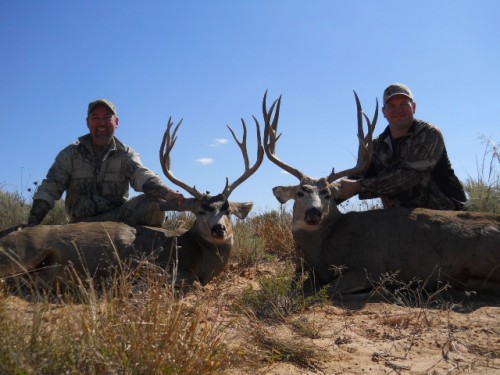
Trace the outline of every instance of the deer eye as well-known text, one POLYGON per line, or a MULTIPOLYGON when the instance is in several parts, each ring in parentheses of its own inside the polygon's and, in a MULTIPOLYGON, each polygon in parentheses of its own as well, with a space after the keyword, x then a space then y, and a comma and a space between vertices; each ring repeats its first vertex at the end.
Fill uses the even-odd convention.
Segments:
POLYGON ((325 188, 326 189, 322 189, 320 192, 320 194, 324 196, 327 200, 330 196, 330 192, 329 190, 325 188))
POLYGON ((228 211, 230 210, 230 206, 228 201, 227 201, 222 205, 221 210, 224 211, 228 211))
POLYGON ((299 197, 303 197, 304 195, 304 193, 300 191, 298 192, 297 193, 298 198, 299 197))
POLYGON ((203 216, 204 215, 206 214, 206 211, 200 211, 202 210, 198 211, 198 214, 203 216))

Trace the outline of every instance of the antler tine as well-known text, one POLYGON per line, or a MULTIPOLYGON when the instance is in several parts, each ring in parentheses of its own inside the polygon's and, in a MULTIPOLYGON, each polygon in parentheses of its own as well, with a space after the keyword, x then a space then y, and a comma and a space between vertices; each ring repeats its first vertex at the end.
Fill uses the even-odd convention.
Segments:
POLYGON ((226 184, 222 195, 227 199, 229 196, 236 188, 238 186, 252 175, 258 169, 262 162, 264 157, 264 150, 262 144, 261 134, 260 129, 260 125, 258 121, 255 116, 252 116, 254 120, 256 125, 257 137, 257 157, 256 161, 252 167, 250 167, 249 159, 246 144, 247 134, 247 130, 245 122, 243 118, 241 120, 243 128, 243 137, 241 143, 235 133, 229 125, 227 125, 234 139, 240 148, 244 159, 245 166, 245 170, 243 174, 236 180, 232 183, 230 185, 226 177, 226 184))
POLYGON ((304 176, 304 174, 298 170, 288 165, 279 159, 275 154, 276 144, 281 135, 282 134, 277 135, 279 115, 281 103, 281 94, 272 104, 268 112, 267 107, 267 89, 263 99, 262 107, 263 115, 265 121, 264 140, 264 146, 265 152, 270 161, 274 163, 284 170, 295 176, 301 181, 304 176), (271 119, 275 110, 274 117, 271 124, 271 119))
POLYGON ((336 173, 332 169, 332 173, 327 178, 328 182, 332 182, 342 177, 353 175, 360 174, 366 171, 370 165, 372 152, 372 140, 373 134, 378 118, 378 98, 376 101, 376 108, 372 122, 365 113, 363 113, 361 104, 357 93, 353 91, 355 96, 357 111, 357 118, 358 134, 359 146, 357 163, 354 168, 349 169, 336 173), (365 137, 363 126, 363 117, 366 119, 368 131, 365 137))
POLYGON ((249 169, 249 161, 248 154, 246 146, 247 132, 246 124, 243 118, 241 120, 243 128, 243 138, 241 142, 240 142, 232 128, 228 125, 226 125, 227 127, 230 131, 234 139, 240 148, 242 152, 244 160, 245 165, 245 169, 249 169))
POLYGON ((267 96, 267 90, 266 90, 263 101, 263 109, 264 119, 266 124, 270 123, 271 118, 275 108, 276 108, 276 112, 272 122, 271 126, 265 126, 264 133, 265 145, 269 146, 265 148, 266 154, 271 158, 273 154, 275 157, 275 151, 277 140, 281 137, 281 133, 276 136, 278 129, 278 125, 279 115, 281 103, 281 94, 272 104, 268 112, 266 108, 267 96))
POLYGON ((171 135, 171 129, 173 125, 172 117, 169 117, 166 130, 163 136, 163 138, 159 152, 162 169, 166 177, 173 183, 178 186, 182 188, 189 193, 195 198, 200 199, 203 195, 194 188, 181 181, 174 176, 170 168, 171 162, 170 157, 170 153, 175 144, 177 137, 177 132, 179 128, 182 123, 183 119, 181 119, 174 129, 173 133, 171 135))

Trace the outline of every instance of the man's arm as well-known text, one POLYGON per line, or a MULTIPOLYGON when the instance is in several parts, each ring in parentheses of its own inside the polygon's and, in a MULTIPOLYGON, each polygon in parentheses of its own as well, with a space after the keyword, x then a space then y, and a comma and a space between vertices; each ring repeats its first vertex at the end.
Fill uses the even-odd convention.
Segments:
POLYGON ((72 146, 68 146, 59 153, 49 170, 46 177, 38 187, 34 195, 32 206, 28 219, 28 225, 36 225, 40 224, 47 214, 52 208, 54 205, 56 200, 59 200, 66 189, 70 178, 70 173, 72 146))
POLYGON ((47 201, 40 199, 35 199, 33 202, 29 215, 28 220, 28 225, 31 226, 37 225, 41 223, 49 211, 50 211, 51 207, 47 201))
POLYGON ((380 171, 377 176, 361 179, 359 193, 361 199, 370 198, 375 196, 396 194, 419 184, 424 176, 432 171, 445 149, 444 140, 439 129, 432 127, 426 124, 424 129, 415 134, 411 139, 405 154, 399 162, 380 171))
POLYGON ((166 201, 176 201, 180 204, 186 198, 182 194, 174 191, 167 186, 157 177, 153 177, 146 181, 142 187, 143 192, 148 195, 153 197, 162 199, 166 201))

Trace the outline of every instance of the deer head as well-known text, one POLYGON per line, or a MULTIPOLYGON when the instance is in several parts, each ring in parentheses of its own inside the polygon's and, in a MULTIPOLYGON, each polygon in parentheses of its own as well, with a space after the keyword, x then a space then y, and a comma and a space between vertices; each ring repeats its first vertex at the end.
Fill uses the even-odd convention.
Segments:
POLYGON ((246 143, 247 137, 247 129, 244 119, 241 119, 243 128, 243 137, 241 142, 231 127, 227 126, 242 153, 245 167, 243 174, 232 183, 226 177, 226 183, 222 193, 213 196, 201 193, 193 186, 192 187, 175 177, 171 169, 171 163, 170 154, 177 139, 177 132, 182 122, 182 118, 172 131, 173 121, 169 118, 167 126, 160 149, 160 160, 164 174, 171 182, 187 191, 193 198, 186 199, 182 204, 178 205, 174 203, 165 203, 161 206, 164 210, 187 211, 192 212, 196 217, 196 221, 193 227, 200 236, 211 243, 218 242, 223 243, 232 242, 232 224, 230 216, 233 215, 241 219, 245 219, 253 206, 253 202, 229 202, 229 196, 234 190, 257 170, 263 161, 264 151, 261 141, 260 125, 255 117, 253 117, 256 125, 257 139, 257 157, 255 163, 250 166, 246 143))
POLYGON ((357 164, 352 168, 337 172, 333 170, 328 176, 317 179, 308 176, 280 160, 276 155, 276 144, 281 135, 278 131, 278 122, 281 103, 281 96, 272 103, 271 107, 267 110, 267 90, 263 98, 262 109, 265 122, 264 139, 264 146, 267 157, 276 165, 299 179, 299 185, 287 186, 278 186, 273 189, 273 193, 280 203, 284 205, 289 199, 294 199, 293 214, 293 227, 297 229, 315 230, 325 222, 325 218, 329 217, 332 212, 339 213, 335 202, 339 189, 339 183, 335 181, 343 177, 363 173, 369 166, 371 160, 373 132, 378 118, 378 100, 372 121, 364 114, 357 94, 354 91, 357 109, 357 122, 359 146, 357 164), (368 130, 366 136, 363 129, 363 118, 366 119, 368 130))

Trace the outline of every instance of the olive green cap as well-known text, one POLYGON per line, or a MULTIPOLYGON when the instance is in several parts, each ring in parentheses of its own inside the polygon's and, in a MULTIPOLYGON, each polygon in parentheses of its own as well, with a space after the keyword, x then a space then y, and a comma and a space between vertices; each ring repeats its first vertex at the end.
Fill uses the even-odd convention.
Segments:
POLYGON ((395 83, 388 86, 384 91, 383 96, 383 100, 384 106, 388 100, 392 97, 396 95, 403 95, 407 97, 413 101, 413 95, 410 89, 405 85, 401 83, 395 83))
POLYGON ((109 108, 114 114, 115 115, 117 115, 116 106, 110 101, 106 99, 102 98, 93 101, 89 103, 88 107, 87 116, 93 111, 95 107, 100 106, 105 106, 109 108))

